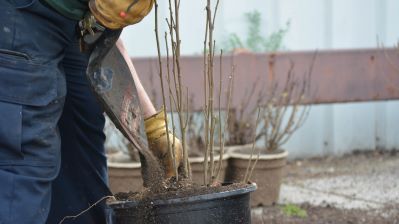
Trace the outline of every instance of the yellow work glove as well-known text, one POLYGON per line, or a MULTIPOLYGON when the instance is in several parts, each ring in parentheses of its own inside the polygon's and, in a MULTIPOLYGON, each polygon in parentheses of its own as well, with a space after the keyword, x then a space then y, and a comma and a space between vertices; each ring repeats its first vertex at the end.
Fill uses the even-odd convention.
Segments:
POLYGON ((108 28, 113 29, 119 29, 129 25, 137 23, 141 21, 151 10, 155 0, 89 0, 89 6, 90 10, 99 23, 108 28))
MULTIPOLYGON (((150 117, 145 119, 145 127, 150 150, 158 157, 165 170, 166 177, 170 177, 175 176, 175 172, 173 164, 173 160, 169 151, 165 118, 164 112, 163 108, 161 111, 150 117)), ((171 148, 174 150, 176 166, 180 167, 182 163, 182 146, 180 140, 171 133, 169 133, 169 139, 171 148)))

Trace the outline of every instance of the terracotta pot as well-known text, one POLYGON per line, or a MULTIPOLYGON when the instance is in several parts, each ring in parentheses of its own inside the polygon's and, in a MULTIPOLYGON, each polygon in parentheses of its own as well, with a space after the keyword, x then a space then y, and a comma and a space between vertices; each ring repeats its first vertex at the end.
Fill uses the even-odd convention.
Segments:
MULTIPOLYGON (((200 184, 204 184, 204 169, 203 165, 204 159, 203 157, 190 157, 189 160, 191 166, 192 174, 192 179, 194 183, 200 184)), ((224 182, 225 174, 226 169, 228 165, 228 154, 223 155, 223 160, 221 169, 218 180, 221 182, 224 182)), ((219 159, 219 155, 215 153, 215 166, 219 165, 218 164, 219 159)))
MULTIPOLYGON (((283 174, 283 169, 286 164, 286 158, 288 154, 285 150, 277 150, 276 152, 268 153, 261 153, 259 160, 254 170, 250 181, 256 183, 259 189, 251 195, 251 206, 272 205, 278 201, 283 174)), ((235 182, 242 181, 244 177, 250 157, 252 146, 246 145, 229 152, 230 157, 226 174, 226 182, 235 182)), ((256 155, 253 156, 253 162, 256 158, 256 155)), ((254 152, 258 152, 256 148, 254 152)))
POLYGON ((141 176, 141 164, 138 162, 120 163, 108 162, 108 166, 109 184, 112 193, 123 192, 127 192, 131 191, 136 192, 141 191, 143 183, 141 176))
POLYGON ((248 150, 252 149, 252 145, 253 145, 251 142, 250 144, 240 145, 233 145, 225 146, 224 148, 225 152, 229 154, 235 151, 240 150, 244 150, 248 151, 248 150))

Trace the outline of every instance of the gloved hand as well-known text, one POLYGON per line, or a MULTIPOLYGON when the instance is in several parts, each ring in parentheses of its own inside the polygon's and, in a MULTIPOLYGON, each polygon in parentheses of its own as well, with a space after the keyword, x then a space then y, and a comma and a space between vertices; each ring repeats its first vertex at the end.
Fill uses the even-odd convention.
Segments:
POLYGON ((155 0, 89 0, 89 6, 90 10, 99 23, 108 28, 113 29, 119 29, 129 25, 137 23, 141 21, 151 10, 155 0))
MULTIPOLYGON (((175 175, 173 164, 173 160, 168 150, 169 150, 168 143, 164 110, 162 109, 161 111, 150 117, 145 119, 145 127, 150 149, 159 159, 164 167, 166 176, 171 177, 175 175)), ((182 146, 180 140, 171 133, 169 133, 169 139, 171 148, 175 151, 175 157, 176 167, 182 167, 182 146), (175 146, 172 148, 173 141, 175 146)))

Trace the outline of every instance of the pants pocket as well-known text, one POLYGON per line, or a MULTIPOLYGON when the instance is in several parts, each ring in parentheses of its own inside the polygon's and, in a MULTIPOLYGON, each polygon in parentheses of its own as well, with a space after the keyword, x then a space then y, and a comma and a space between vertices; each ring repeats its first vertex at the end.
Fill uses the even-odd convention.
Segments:
POLYGON ((52 102, 59 95, 63 96, 65 91, 62 91, 62 95, 57 93, 57 76, 59 72, 57 68, 36 64, 32 62, 27 54, 10 50, 0 49, 0 101, 18 104, 34 106, 45 106, 52 102))
POLYGON ((54 164, 54 159, 59 147, 58 144, 58 134, 56 128, 56 124, 61 113, 65 91, 58 91, 66 84, 57 81, 57 76, 60 76, 60 72, 56 67, 49 65, 41 65, 33 63, 29 56, 20 52, 2 49, 0 52, 0 165, 28 164, 32 165, 54 164))
POLYGON ((0 101, 0 164, 9 162, 20 159, 23 159, 23 155, 21 149, 22 124, 22 106, 20 105, 4 102, 0 101))

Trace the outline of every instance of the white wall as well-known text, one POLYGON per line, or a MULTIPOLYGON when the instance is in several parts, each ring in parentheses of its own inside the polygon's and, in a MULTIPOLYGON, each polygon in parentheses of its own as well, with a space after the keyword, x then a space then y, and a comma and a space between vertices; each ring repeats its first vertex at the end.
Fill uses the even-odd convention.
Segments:
MULTIPOLYGON (((391 46, 398 42, 399 36, 399 0, 393 0, 248 0, 244 1, 236 0, 222 0, 216 27, 216 38, 219 43, 230 33, 234 32, 245 38, 246 28, 244 13, 257 9, 261 12, 265 36, 285 26, 287 20, 291 21, 290 29, 284 41, 285 50, 305 50, 355 48, 373 48, 377 46, 377 38, 386 46, 391 46)), ((379 102, 321 105, 313 106, 311 113, 304 127, 300 129, 284 147, 290 152, 292 158, 297 157, 331 154, 340 154, 357 149, 394 148, 399 148, 399 102, 394 100, 389 102, 379 102)), ((181 3, 181 10, 182 54, 198 54, 202 52, 205 13, 204 9, 205 1, 183 1, 181 3)), ((156 52, 154 33, 154 15, 152 12, 142 23, 126 28, 122 36, 132 57, 155 56, 156 52)), ((166 27, 163 19, 167 13, 166 1, 160 1, 160 29, 162 34, 166 27)))
POLYGON ((358 150, 389 149, 399 149, 399 128, 397 124, 399 124, 399 101, 390 101, 388 102, 375 102, 323 105, 313 105, 307 121, 299 131, 293 135, 290 141, 283 147, 290 152, 290 158, 325 155, 341 155, 349 151, 358 150))
MULTIPOLYGON (((255 10, 261 11, 265 36, 285 26, 287 21, 291 21, 290 29, 284 41, 284 45, 287 50, 341 49, 346 48, 372 48, 377 46, 377 38, 387 46, 391 46, 399 41, 399 27, 397 23, 399 19, 399 1, 395 0, 248 0, 244 1, 236 0, 222 0, 217 20, 215 35, 219 43, 226 39, 229 33, 235 32, 245 40, 247 26, 244 14, 255 10)), ((182 54, 197 54, 202 52, 205 13, 204 9, 205 1, 183 1, 181 3, 181 24, 182 54)), ((122 37, 126 43, 130 54, 135 57, 156 55, 156 50, 154 34, 154 14, 153 12, 140 23, 125 29, 122 37)), ((166 30, 165 17, 168 13, 167 1, 160 1, 160 9, 159 22, 161 35, 166 30)))

